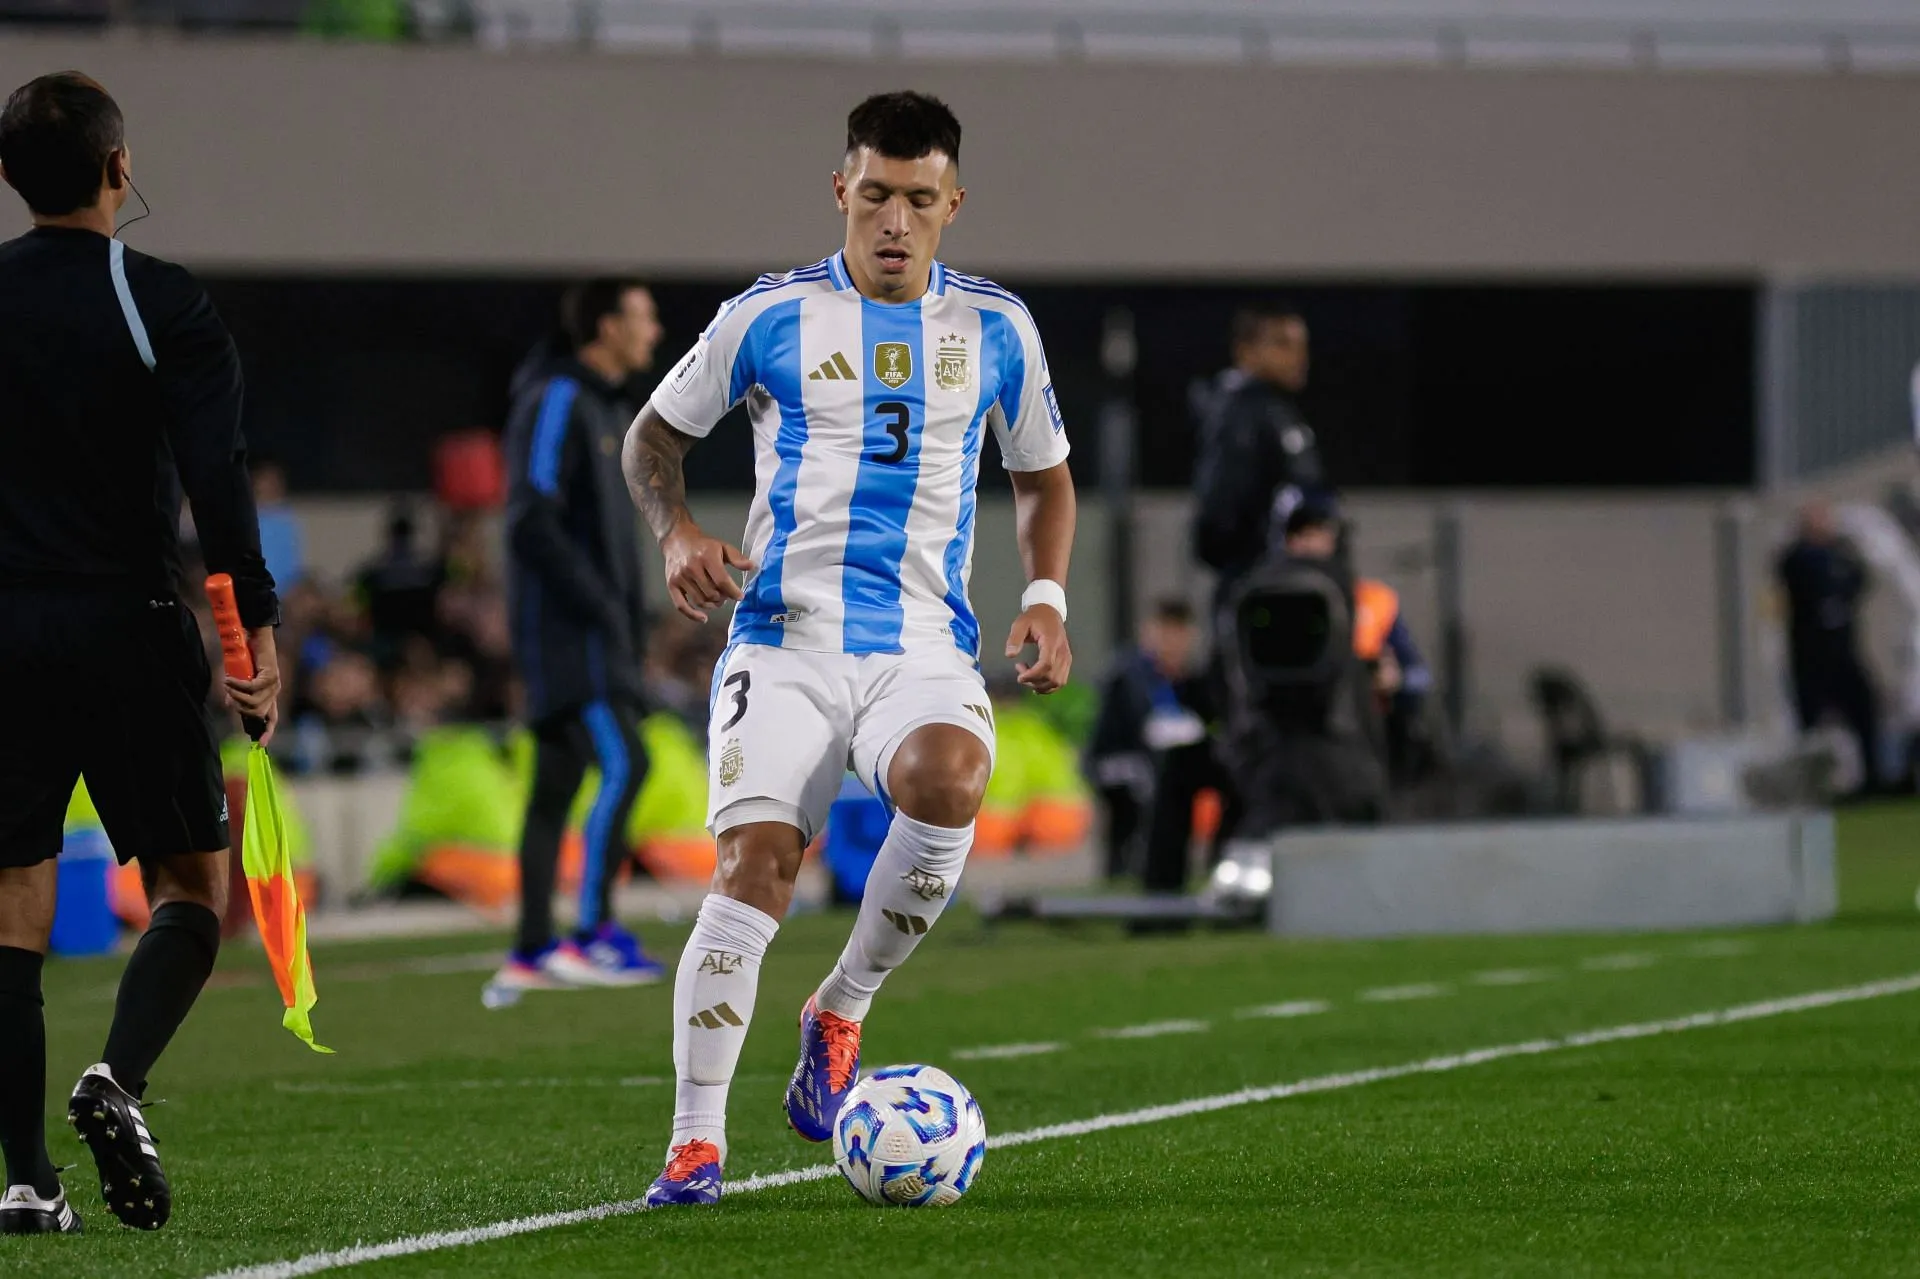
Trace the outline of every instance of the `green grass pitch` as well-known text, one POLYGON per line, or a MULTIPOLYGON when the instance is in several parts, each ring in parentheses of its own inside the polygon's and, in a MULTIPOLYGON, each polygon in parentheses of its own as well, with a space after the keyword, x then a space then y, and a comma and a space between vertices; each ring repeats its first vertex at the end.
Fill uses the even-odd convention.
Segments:
MULTIPOLYGON (((836 1178, 739 1195, 715 1209, 630 1214, 338 1270, 366 1279, 927 1274, 1080 1275, 1920 1275, 1920 991, 1751 1020, 1527 1054, 990 1152, 974 1194, 949 1211, 870 1209, 836 1178)), ((174 1222, 154 1236, 121 1231, 100 1204, 89 1161, 66 1179, 91 1233, 80 1239, 0 1240, 0 1274, 12 1279, 200 1276, 332 1250, 635 1199, 659 1168, 671 1105, 668 990, 552 994, 486 1013, 473 967, 500 937, 320 947, 318 1032, 340 1055, 315 1057, 284 1033, 259 953, 236 946, 154 1080, 151 1119, 177 1192, 174 1222)), ((866 1065, 927 1060, 971 1085, 998 1133, 1573 1033, 1682 1016, 1920 973, 1920 808, 1887 805, 1842 816, 1843 918, 1828 926, 1708 934, 1299 943, 1228 932, 1131 942, 1106 929, 988 928, 957 910, 890 984, 868 1023, 866 1065), (964 1050, 1016 1044, 1053 1046, 1021 1057, 970 1057, 964 1050)), ((787 1132, 779 1109, 799 1005, 844 940, 844 918, 795 918, 771 954, 733 1100, 732 1177, 817 1166, 829 1156, 787 1132)), ((48 995, 54 1105, 102 1043, 118 961, 50 964, 48 995)), ((86 1160, 50 1110, 57 1158, 86 1160)), ((682 934, 654 928, 648 938, 670 955, 682 934)))

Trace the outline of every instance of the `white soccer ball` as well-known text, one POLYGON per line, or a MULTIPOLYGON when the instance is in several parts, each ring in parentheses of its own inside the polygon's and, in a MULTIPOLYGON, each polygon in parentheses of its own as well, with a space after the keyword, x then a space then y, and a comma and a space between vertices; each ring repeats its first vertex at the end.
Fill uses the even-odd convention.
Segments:
POLYGON ((986 1148, 987 1132, 980 1106, 967 1089, 944 1071, 923 1064, 885 1067, 857 1082, 846 1097, 833 1130, 833 1149, 838 1168, 861 1197, 882 1206, 938 1207, 954 1203, 967 1193, 978 1176, 986 1148))

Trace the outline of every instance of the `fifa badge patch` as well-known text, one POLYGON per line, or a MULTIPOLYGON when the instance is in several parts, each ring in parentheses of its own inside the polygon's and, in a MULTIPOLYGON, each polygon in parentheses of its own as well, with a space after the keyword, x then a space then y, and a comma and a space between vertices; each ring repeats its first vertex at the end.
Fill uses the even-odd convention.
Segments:
POLYGON ((739 781, 744 769, 744 757, 742 748, 738 738, 728 740, 721 754, 718 764, 718 780, 723 788, 731 787, 739 781))
POLYGON ((673 370, 669 382, 671 389, 675 394, 684 392, 692 377, 702 361, 702 345, 696 345, 673 370))
POLYGON ((1049 381, 1042 390, 1054 432, 1059 434, 1064 428, 1064 423, 1053 385, 1049 381))
POLYGON ((972 383, 972 366, 965 336, 951 334, 941 339, 935 353, 934 381, 942 391, 957 392, 967 390, 972 383))
POLYGON ((912 352, 908 344, 901 342, 883 342, 874 346, 873 365, 875 377, 890 389, 898 389, 911 379, 913 370, 912 352))

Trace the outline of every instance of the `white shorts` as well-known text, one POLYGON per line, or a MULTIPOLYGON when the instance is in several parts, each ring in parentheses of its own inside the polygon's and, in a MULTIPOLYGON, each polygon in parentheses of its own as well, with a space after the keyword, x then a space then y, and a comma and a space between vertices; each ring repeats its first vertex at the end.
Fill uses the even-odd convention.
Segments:
POLYGON ((957 649, 888 654, 822 653, 746 644, 729 648, 716 675, 709 725, 709 830, 715 835, 750 822, 784 821, 797 826, 808 843, 820 831, 849 769, 880 798, 894 752, 912 730, 928 724, 954 724, 972 731, 992 754, 996 748, 991 705, 980 672, 957 649))

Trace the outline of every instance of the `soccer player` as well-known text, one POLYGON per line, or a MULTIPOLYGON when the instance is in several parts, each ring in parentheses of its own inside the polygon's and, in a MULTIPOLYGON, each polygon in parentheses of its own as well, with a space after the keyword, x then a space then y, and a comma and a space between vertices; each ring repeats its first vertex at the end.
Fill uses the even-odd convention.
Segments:
POLYGON ((263 561, 240 421, 241 373, 234 346, 205 294, 185 269, 131 250, 115 238, 116 219, 132 186, 121 111, 99 83, 72 72, 41 77, 15 91, 0 112, 0 167, 31 212, 34 230, 0 246, 0 1139, 9 1184, 0 1205, 0 1233, 79 1232, 45 1145, 46 1042, 40 978, 54 914, 64 811, 82 774, 118 858, 138 860, 152 907, 151 922, 125 969, 101 1061, 80 1077, 67 1116, 92 1150, 109 1210, 125 1225, 152 1230, 167 1222, 172 1200, 140 1103, 151 1072, 214 968, 227 901, 230 834, 218 745, 203 706, 214 680, 197 625, 183 599, 178 531, 182 490, 190 502, 209 569, 230 574, 257 675, 222 685, 241 713, 265 720, 267 740, 277 719, 276 591, 263 561))
POLYGON ((506 515, 515 662, 524 682, 537 756, 519 852, 521 889, 518 937, 506 961, 482 990, 488 1008, 510 1006, 527 990, 640 984, 658 980, 665 971, 613 917, 611 899, 617 871, 628 855, 625 830, 648 765, 636 728, 640 715, 643 618, 638 530, 622 484, 620 440, 634 412, 625 387, 633 376, 650 367, 662 332, 650 290, 634 279, 598 279, 570 288, 560 306, 570 352, 560 359, 538 350, 517 375, 505 441, 510 481, 506 515), (585 824, 583 865, 575 932, 563 941, 554 937, 551 902, 564 827, 589 763, 598 764, 601 782, 585 824))
POLYGON ((871 97, 853 110, 833 195, 846 224, 845 248, 815 265, 763 278, 724 307, 634 421, 625 452, 629 489, 662 546, 672 602, 691 619, 736 599, 730 645, 716 673, 709 725, 710 825, 719 842, 718 870, 678 965, 674 1002, 675 1113, 666 1168, 647 1194, 649 1204, 714 1203, 721 1193, 727 1092, 753 1012, 760 966, 789 903, 800 862, 849 768, 894 811, 847 946, 800 1014, 801 1054, 785 1099, 789 1122, 804 1139, 826 1141, 858 1069, 861 1023, 886 976, 905 961, 948 903, 965 862, 994 753, 992 714, 977 662, 981 634, 967 596, 982 438, 992 429, 1014 484, 1020 552, 1030 584, 1005 645, 1010 658, 1032 643, 1037 657, 1017 667, 1021 684, 1041 694, 1060 689, 1071 670, 1064 590, 1076 513, 1068 450, 1039 338, 1024 304, 1000 286, 950 270, 934 257, 965 196, 957 181, 961 127, 943 102, 905 91, 871 97), (681 458, 732 405, 746 403, 757 447, 757 488, 742 551, 700 529, 687 510, 681 458))

